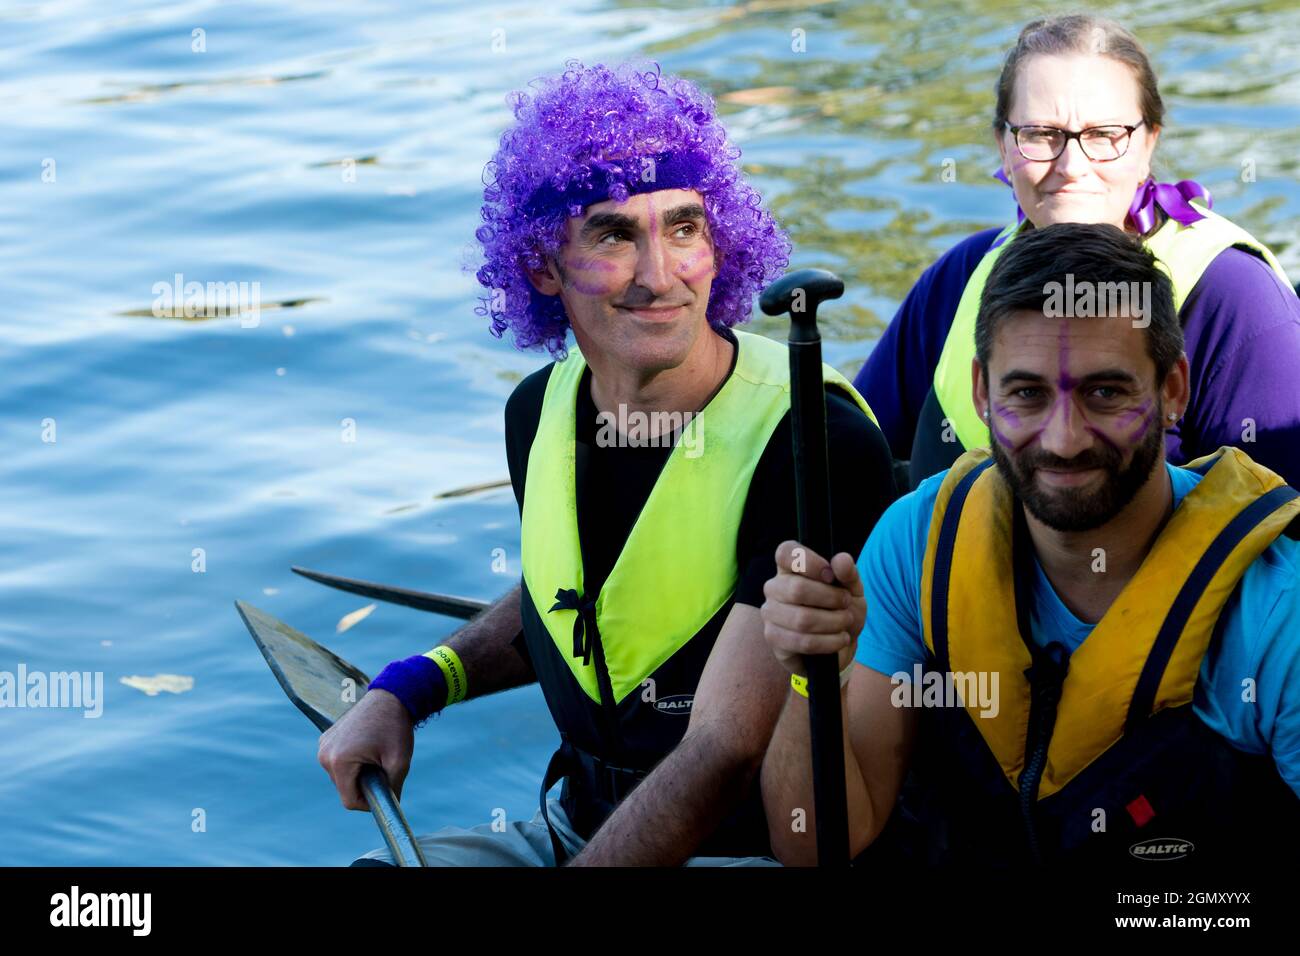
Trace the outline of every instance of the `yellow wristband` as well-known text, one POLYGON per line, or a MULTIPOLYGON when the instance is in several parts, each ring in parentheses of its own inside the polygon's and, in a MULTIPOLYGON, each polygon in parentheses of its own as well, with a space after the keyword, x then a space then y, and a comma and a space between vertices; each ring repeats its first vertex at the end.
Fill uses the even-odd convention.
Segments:
MULTIPOLYGON (((806 698, 809 696, 808 692, 807 677, 791 673, 791 685, 795 692, 806 698)), ((855 662, 851 660, 844 670, 840 672, 839 681, 841 689, 847 684, 852 672, 855 662)))
POLYGON ((440 645, 422 655, 431 659, 437 663, 444 673, 448 688, 446 706, 465 700, 467 693, 467 681, 463 666, 456 652, 446 645, 440 645))

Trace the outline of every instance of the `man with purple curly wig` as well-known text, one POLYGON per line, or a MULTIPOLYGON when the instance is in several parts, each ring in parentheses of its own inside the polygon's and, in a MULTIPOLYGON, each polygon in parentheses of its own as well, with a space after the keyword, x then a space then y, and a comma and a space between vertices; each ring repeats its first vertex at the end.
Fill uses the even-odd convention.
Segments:
MULTIPOLYGON (((484 174, 482 308, 498 338, 509 331, 517 348, 547 349, 555 359, 519 384, 505 407, 507 456, 521 515, 521 585, 431 652, 388 665, 359 704, 323 739, 321 757, 348 807, 366 809, 354 782, 361 763, 379 763, 397 787, 409 769, 412 727, 451 702, 539 681, 562 741, 542 781, 541 806, 535 819, 420 837, 427 859, 440 865, 773 864, 756 774, 786 697, 788 680, 765 648, 760 611, 778 543, 796 535, 787 347, 733 327, 749 319, 755 294, 786 268, 790 243, 736 165, 740 152, 730 143, 706 93, 653 67, 588 68, 571 61, 565 71, 509 98, 515 118, 484 174), (565 348, 571 328, 578 352, 565 348)), ((843 375, 825 368, 837 549, 856 553, 893 493, 891 457, 868 408, 843 375)), ((357 864, 391 859, 378 849, 357 864)))

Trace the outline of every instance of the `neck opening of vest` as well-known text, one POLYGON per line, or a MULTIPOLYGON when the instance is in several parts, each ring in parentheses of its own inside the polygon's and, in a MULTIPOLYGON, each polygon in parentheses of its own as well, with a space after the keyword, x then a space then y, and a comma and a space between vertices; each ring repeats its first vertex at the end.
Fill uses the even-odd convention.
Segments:
POLYGON ((619 403, 616 411, 600 411, 595 418, 598 426, 596 441, 597 447, 672 447, 680 442, 684 457, 691 459, 700 457, 704 451, 703 412, 693 412, 629 409, 625 403, 619 403))
POLYGON ((965 708, 977 712, 981 718, 994 719, 1000 711, 999 671, 967 671, 961 672, 926 670, 917 662, 910 673, 901 670, 891 675, 891 702, 895 707, 940 708, 965 708))
POLYGON ((1129 318, 1135 328, 1147 328, 1151 320, 1152 283, 1148 281, 1096 282, 1088 280, 1076 281, 1074 273, 1066 273, 1064 282, 1050 281, 1043 286, 1043 315, 1048 318, 1129 318))

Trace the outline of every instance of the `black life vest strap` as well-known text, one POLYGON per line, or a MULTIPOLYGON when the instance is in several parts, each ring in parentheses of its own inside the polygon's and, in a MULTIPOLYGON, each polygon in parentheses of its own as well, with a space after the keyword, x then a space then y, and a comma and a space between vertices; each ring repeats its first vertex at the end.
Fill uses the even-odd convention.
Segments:
MULTIPOLYGON (((554 784, 567 777, 571 795, 579 800, 590 800, 593 796, 603 803, 617 806, 650 772, 616 766, 572 744, 568 739, 564 739, 559 749, 553 754, 543 778, 541 794, 541 812, 550 836, 558 867, 567 859, 567 854, 549 818, 547 795, 554 784)), ((571 819, 569 824, 576 830, 580 828, 579 820, 571 819)))
POLYGON ((1200 558, 1180 590, 1163 622, 1138 680, 1126 720, 1126 733, 1150 715, 1159 686, 1173 652, 1196 605, 1218 571, 1236 547, 1249 533, 1277 509, 1300 495, 1294 488, 1283 485, 1261 496, 1242 509, 1219 534, 1200 558))
POLYGON ((573 749, 566 738, 550 759, 543 777, 540 796, 540 811, 551 841, 556 867, 562 866, 568 860, 568 854, 549 818, 548 805, 548 795, 550 790, 557 782, 568 774, 572 759, 573 749))
POLYGON ((936 546, 935 560, 933 572, 930 616, 933 650, 937 669, 941 674, 950 671, 948 637, 948 597, 953 555, 958 526, 965 501, 975 481, 994 461, 990 458, 974 468, 962 478, 953 491, 946 507, 936 546))

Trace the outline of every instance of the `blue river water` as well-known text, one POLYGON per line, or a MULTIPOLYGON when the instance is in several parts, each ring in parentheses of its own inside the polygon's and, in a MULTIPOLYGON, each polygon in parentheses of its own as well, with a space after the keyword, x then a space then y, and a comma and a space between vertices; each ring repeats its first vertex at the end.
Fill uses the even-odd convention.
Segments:
MULTIPOLYGON (((285 620, 368 672, 437 644, 455 622, 384 604, 340 634, 339 620, 370 602, 296 578, 291 563, 416 588, 494 599, 519 577, 518 513, 508 487, 445 499, 439 493, 506 477, 501 408, 517 380, 548 360, 492 338, 475 312, 474 245, 483 166, 508 118, 505 94, 574 57, 593 63, 646 55, 714 93, 751 174, 796 240, 795 265, 833 267, 849 282, 845 301, 825 310, 828 358, 852 374, 921 268, 968 231, 1005 221, 1015 206, 989 174, 997 158, 986 131, 997 67, 1025 14, 1008 3, 625 2, 345 3, 63 2, 0 6, 0 290, 0 670, 102 672, 102 716, 55 708, 0 708, 0 865, 337 865, 380 843, 368 814, 345 812, 315 759, 317 732, 283 695, 233 609, 237 597, 285 620), (192 281, 259 283, 261 320, 154 315, 159 288, 192 281)), ((1143 0, 1110 9, 1150 45, 1171 112, 1161 178, 1195 176, 1212 189, 1219 208, 1271 244, 1292 274, 1300 274, 1300 15, 1292 4, 1143 0)), ((457 706, 421 730, 403 804, 416 832, 533 815, 541 772, 557 737, 535 686, 457 706)))

